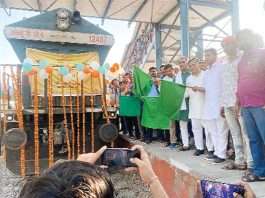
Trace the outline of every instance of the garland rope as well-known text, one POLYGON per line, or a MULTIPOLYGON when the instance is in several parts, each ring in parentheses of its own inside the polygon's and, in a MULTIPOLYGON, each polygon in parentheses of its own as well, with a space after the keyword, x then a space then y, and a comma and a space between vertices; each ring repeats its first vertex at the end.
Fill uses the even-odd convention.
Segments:
POLYGON ((48 144, 48 150, 49 154, 48 159, 48 166, 51 167, 53 165, 54 161, 54 139, 53 122, 53 103, 52 86, 52 74, 51 72, 48 76, 48 119, 49 125, 48 144))
POLYGON ((91 152, 94 152, 95 151, 95 147, 94 132, 94 96, 92 96, 90 97, 91 107, 91 152))
MULTIPOLYGON (((110 123, 110 119, 107 111, 106 103, 104 94, 104 90, 101 96, 102 107, 103 113, 105 116, 107 120, 107 123, 110 123)), ((102 90, 101 82, 100 78, 98 78, 100 87, 100 90, 102 90)), ((103 80, 105 80, 104 78, 103 80)))
POLYGON ((35 175, 39 175, 40 173, 40 159, 39 137, 39 118, 38 116, 39 112, 38 108, 39 104, 38 97, 38 76, 37 72, 35 73, 34 74, 34 109, 34 159, 34 165, 35 175))
MULTIPOLYGON (((18 80, 19 76, 18 78, 20 71, 19 73, 19 69, 17 66, 17 74, 15 75, 12 67, 11 70, 12 83, 15 96, 15 104, 16 112, 18 120, 19 127, 20 129, 24 129, 24 124, 22 108, 22 102, 20 80, 18 80)), ((20 172, 21 176, 25 176, 26 175, 25 158, 26 160, 25 151, 25 146, 22 146, 20 149, 20 172)))
POLYGON ((86 131, 85 133, 86 127, 85 123, 86 119, 86 106, 85 102, 86 102, 85 98, 84 89, 84 83, 82 79, 81 93, 82 97, 82 142, 83 146, 82 153, 86 153, 86 131))
MULTIPOLYGON (((91 147, 91 152, 95 152, 95 147, 94 132, 94 97, 92 94, 90 97, 91 114, 91 131, 90 135, 91 147)), ((92 74, 89 75, 91 75, 90 78, 90 84, 92 90, 92 74)))
POLYGON ((71 158, 71 149, 69 136, 69 132, 67 124, 66 106, 65 100, 64 89, 64 84, 63 75, 61 78, 62 89, 61 87, 62 99, 63 112, 64 118, 64 126, 66 139, 68 154, 68 160, 72 159, 71 158))
POLYGON ((75 159, 75 133, 74 126, 73 115, 72 100, 72 86, 70 82, 70 95, 69 99, 70 113, 71 124, 72 136, 72 159, 75 159))
MULTIPOLYGON (((2 97, 1 95, 2 104, 1 108, 3 115, 3 123, 2 130, 3 128, 2 132, 3 134, 6 130, 6 111, 8 108, 8 101, 7 86, 8 82, 7 81, 6 70, 5 66, 3 66, 2 77, 2 81, 1 85, 2 83, 1 89, 2 87, 2 97)), ((3 147, 3 156, 5 160, 6 158, 6 149, 4 145, 3 147)))
POLYGON ((79 83, 78 72, 76 76, 77 83, 76 88, 77 89, 76 92, 77 93, 76 96, 76 103, 77 109, 76 107, 77 123, 77 156, 81 155, 80 154, 80 113, 79 115, 80 109, 80 104, 79 100, 80 90, 80 85, 79 83))

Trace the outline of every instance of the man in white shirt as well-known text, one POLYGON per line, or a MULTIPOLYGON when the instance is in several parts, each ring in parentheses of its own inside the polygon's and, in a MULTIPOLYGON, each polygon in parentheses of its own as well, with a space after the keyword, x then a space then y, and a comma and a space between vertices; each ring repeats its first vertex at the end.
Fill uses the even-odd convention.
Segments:
MULTIPOLYGON (((188 109, 188 98, 184 98, 182 102, 182 106, 180 111, 179 112, 176 117, 176 119, 179 123, 180 130, 182 142, 183 145, 182 146, 179 150, 181 151, 185 151, 190 150, 189 140, 188 121, 189 120, 188 117, 189 110, 188 109)), ((177 74, 180 74, 181 78, 181 84, 186 85, 186 81, 188 77, 189 75, 190 77, 190 72, 188 66, 188 61, 187 57, 184 57, 184 56, 180 58, 178 62, 180 68, 180 72, 177 74)))
POLYGON ((215 49, 209 49, 205 51, 205 60, 208 65, 208 69, 206 72, 205 70, 203 86, 205 90, 205 100, 203 112, 204 125, 206 133, 206 138, 211 138, 213 144, 213 148, 208 148, 209 153, 206 159, 210 160, 214 160, 215 163, 220 163, 224 162, 226 158, 226 154, 228 139, 228 129, 224 118, 222 118, 220 114, 221 106, 221 97, 222 75, 222 64, 217 62, 217 53, 215 49))
POLYGON ((241 58, 237 48, 236 38, 231 36, 225 38, 222 42, 222 46, 226 55, 227 55, 225 62, 224 60, 222 79, 222 92, 221 96, 222 102, 222 113, 224 113, 230 130, 233 141, 235 154, 235 161, 225 166, 225 168, 230 170, 233 169, 237 169, 242 170, 246 169, 245 159, 249 168, 252 168, 253 164, 253 161, 249 146, 249 141, 247 135, 244 130, 243 125, 240 124, 239 116, 236 110, 236 103, 237 99, 236 95, 238 78, 238 64, 241 58), (246 143, 246 152, 244 152, 244 143, 246 143))
MULTIPOLYGON (((175 74, 175 72, 173 66, 169 64, 167 64, 164 69, 165 71, 165 77, 162 79, 164 80, 176 83, 182 84, 182 79, 180 74, 175 74)), ((169 129, 170 137, 170 143, 169 148, 173 149, 176 148, 177 143, 176 130, 176 125, 175 120, 171 120, 170 125, 170 131, 169 129)))
POLYGON ((204 154, 203 132, 202 121, 202 116, 204 105, 204 94, 203 83, 204 73, 200 68, 199 61, 198 59, 194 59, 189 62, 189 64, 191 71, 191 75, 187 78, 187 82, 186 83, 188 87, 186 90, 186 97, 189 97, 189 119, 191 119, 192 126, 192 130, 194 135, 194 139, 196 148, 194 155, 197 156, 204 154))

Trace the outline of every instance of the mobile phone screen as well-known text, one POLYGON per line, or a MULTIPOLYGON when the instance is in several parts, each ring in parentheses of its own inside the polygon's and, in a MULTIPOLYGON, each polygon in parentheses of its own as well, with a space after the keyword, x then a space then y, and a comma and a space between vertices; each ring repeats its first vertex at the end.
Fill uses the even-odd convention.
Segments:
POLYGON ((203 180, 201 180, 201 187, 203 195, 203 198, 221 197, 224 198, 234 198, 234 197, 233 193, 237 193, 243 196, 245 191, 243 186, 234 184, 230 184, 213 181, 203 180))
POLYGON ((139 151, 135 150, 134 151, 126 148, 108 148, 110 149, 106 149, 102 156, 102 164, 107 166, 110 167, 121 168, 131 167, 136 166, 130 162, 130 158, 138 157, 139 158, 140 156, 139 151))

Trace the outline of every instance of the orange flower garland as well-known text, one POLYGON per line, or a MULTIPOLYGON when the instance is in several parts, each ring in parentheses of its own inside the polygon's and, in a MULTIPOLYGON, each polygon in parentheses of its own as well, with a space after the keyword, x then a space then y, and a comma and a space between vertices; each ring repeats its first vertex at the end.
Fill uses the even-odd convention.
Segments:
POLYGON ((114 63, 112 66, 116 71, 119 70, 120 66, 118 63, 114 63))
MULTIPOLYGON (((14 74, 13 68, 11 68, 11 71, 12 83, 15 95, 15 104, 16 112, 18 120, 19 128, 24 129, 24 122, 22 108, 22 102, 20 80, 18 76, 20 76, 19 68, 17 66, 17 75, 14 74)), ((20 149, 20 172, 21 176, 25 176, 26 174, 25 159, 26 161, 25 150, 25 146, 22 146, 20 149)))
POLYGON ((72 159, 75 159, 75 133, 74 126, 73 115, 72 100, 72 86, 70 83, 70 95, 69 99, 70 113, 71 124, 72 136, 72 159))
MULTIPOLYGON (((2 105, 3 121, 3 131, 6 131, 6 111, 8 108, 7 88, 8 86, 7 87, 8 82, 6 76, 7 78, 6 73, 5 69, 6 70, 5 66, 4 65, 3 67, 2 76, 2 82, 1 84, 3 85, 2 90, 2 105)), ((3 150, 4 152, 3 154, 5 160, 6 158, 6 148, 4 146, 3 150)))
POLYGON ((91 68, 87 65, 87 66, 84 67, 83 72, 86 74, 88 74, 92 72, 91 68))
POLYGON ((91 96, 90 100, 91 104, 91 138, 90 136, 91 140, 91 152, 95 152, 95 147, 94 132, 94 96, 91 96))
POLYGON ((38 76, 36 72, 34 75, 34 83, 33 87, 34 91, 34 102, 33 100, 34 106, 34 165, 35 175, 39 175, 40 173, 40 163, 39 159, 40 155, 39 140, 39 120, 38 113, 39 115, 38 108, 39 104, 38 99, 38 76))
POLYGON ((80 153, 80 113, 79 115, 80 111, 79 97, 80 93, 80 86, 79 81, 78 74, 76 75, 77 77, 77 85, 76 90, 77 88, 76 93, 77 93, 76 96, 76 103, 77 109, 76 107, 77 121, 77 154, 79 157, 80 153))
POLYGON ((45 68, 45 70, 47 74, 51 74, 53 71, 53 67, 51 66, 49 66, 45 68))
POLYGON ((115 73, 116 71, 115 67, 111 67, 110 70, 110 72, 115 73))
POLYGON ((100 74, 98 71, 94 70, 91 74, 92 78, 99 78, 100 74))
POLYGON ((81 96, 82 94, 82 127, 83 125, 82 131, 82 135, 83 139, 82 139, 83 141, 82 142, 83 146, 82 153, 86 153, 86 124, 85 126, 86 122, 86 106, 85 102, 86 103, 84 91, 84 81, 82 81, 81 92, 82 92, 81 96))
POLYGON ((26 73, 28 76, 32 76, 38 72, 37 68, 34 68, 34 66, 30 72, 26 73))
POLYGON ((53 165, 54 161, 54 138, 53 121, 53 103, 52 86, 53 86, 52 81, 52 71, 48 76, 48 120, 49 124, 48 129, 49 133, 48 138, 48 166, 51 167, 53 165))
POLYGON ((63 76, 61 76, 61 83, 62 85, 61 89, 62 97, 61 95, 62 99, 63 112, 64 120, 64 126, 66 137, 67 148, 68 152, 67 151, 68 159, 69 161, 71 158, 71 148, 70 143, 69 132, 67 124, 66 106, 65 102, 64 87, 64 83, 63 76))

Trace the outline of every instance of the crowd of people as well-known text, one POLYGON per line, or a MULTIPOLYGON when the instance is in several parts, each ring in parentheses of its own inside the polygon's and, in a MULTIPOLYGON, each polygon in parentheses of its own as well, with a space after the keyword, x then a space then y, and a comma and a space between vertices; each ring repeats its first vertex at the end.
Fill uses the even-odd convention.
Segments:
MULTIPOLYGON (((220 60, 215 49, 206 49, 205 54, 205 61, 195 58, 180 57, 177 67, 170 64, 163 65, 158 69, 154 67, 149 68, 149 74, 152 80, 152 86, 148 96, 153 97, 159 96, 161 80, 169 81, 187 86, 186 91, 176 120, 172 120, 168 129, 154 129, 141 126, 139 117, 119 117, 118 122, 122 132, 135 139, 140 139, 148 144, 152 143, 154 138, 165 143, 165 147, 172 149, 177 149, 184 152, 195 147, 194 156, 207 154, 206 159, 218 163, 226 162, 230 135, 233 144, 230 149, 234 151, 235 158, 232 163, 228 164, 223 168, 230 169, 247 170, 241 179, 246 182, 265 181, 265 52, 262 41, 259 36, 249 30, 242 30, 234 37, 227 37, 221 43, 226 57, 220 60)), ((114 186, 107 172, 94 164, 108 147, 104 146, 98 152, 79 155, 78 160, 68 160, 59 162, 45 171, 40 176, 31 178, 26 182, 19 196, 20 198, 33 197, 39 198, 46 197, 62 197, 66 198, 81 197, 115 197, 114 186)), ((137 145, 132 148, 140 151, 140 158, 130 158, 131 163, 135 164, 134 169, 138 170, 143 182, 149 186, 153 197, 164 198, 168 197, 153 169, 147 153, 142 146, 137 145)), ((110 104, 114 106, 119 104, 119 96, 133 95, 132 74, 126 73, 121 80, 113 79, 110 86, 111 98, 110 104)), ((248 185, 244 185, 245 191, 244 197, 251 198, 255 197, 248 185)))
MULTIPOLYGON (((215 48, 205 49, 204 60, 194 57, 189 58, 185 57, 180 58, 177 65, 168 64, 162 65, 158 68, 154 67, 149 67, 149 74, 152 80, 152 86, 148 96, 153 97, 159 96, 161 80, 169 81, 187 86, 184 98, 176 120, 172 120, 168 129, 154 129, 141 126, 141 117, 119 117, 120 124, 122 132, 132 138, 141 140, 148 144, 152 143, 155 139, 165 143, 164 147, 181 151, 186 151, 195 148, 194 156, 199 156, 207 153, 205 160, 211 160, 215 163, 223 163, 229 158, 234 158, 233 162, 225 165, 224 168, 230 170, 234 169, 241 170, 246 170, 241 179, 246 182, 265 181, 265 64, 265 51, 263 48, 263 42, 260 36, 248 29, 243 29, 235 36, 231 36, 224 38, 221 44, 225 55, 219 58, 215 48)), ((129 96, 133 95, 133 78, 132 73, 127 73, 120 79, 113 79, 110 85, 110 92, 111 96, 110 103, 114 106, 119 106, 119 96, 129 96)))

